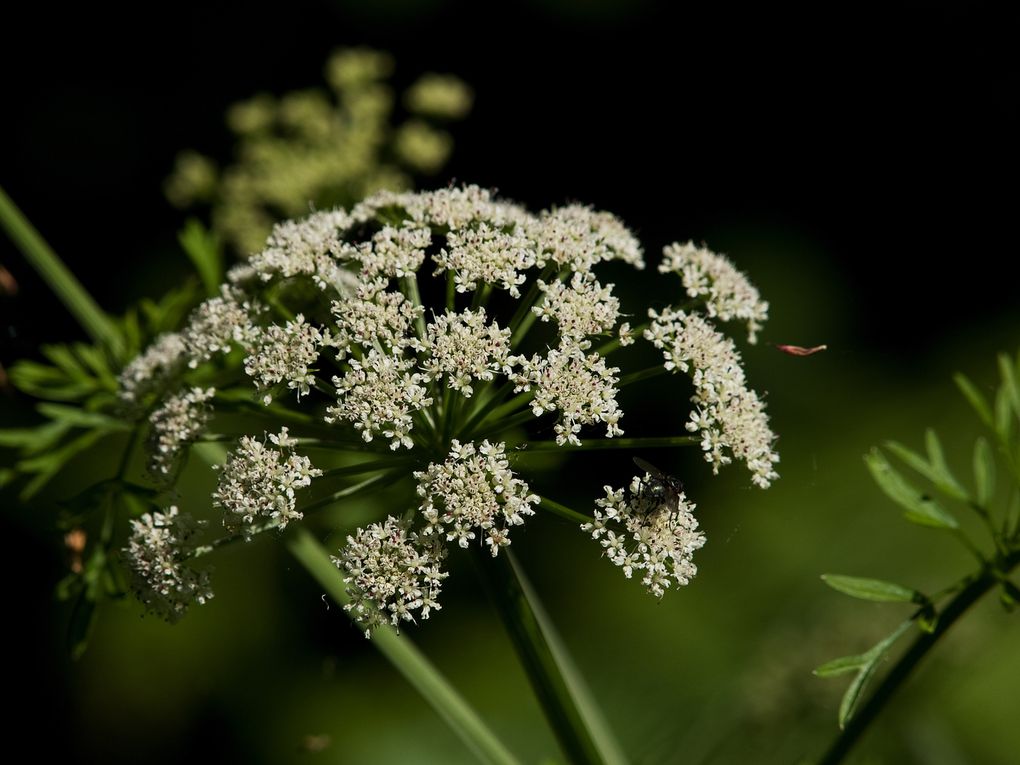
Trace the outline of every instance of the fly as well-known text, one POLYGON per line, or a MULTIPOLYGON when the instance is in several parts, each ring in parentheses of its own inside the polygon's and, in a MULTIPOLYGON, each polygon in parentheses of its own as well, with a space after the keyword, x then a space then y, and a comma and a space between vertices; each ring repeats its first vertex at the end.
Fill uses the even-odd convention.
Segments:
POLYGON ((633 457, 634 464, 648 475, 649 479, 646 483, 650 495, 657 499, 661 499, 666 507, 671 513, 679 511, 680 498, 685 492, 682 482, 677 478, 667 474, 648 462, 638 457, 633 457))

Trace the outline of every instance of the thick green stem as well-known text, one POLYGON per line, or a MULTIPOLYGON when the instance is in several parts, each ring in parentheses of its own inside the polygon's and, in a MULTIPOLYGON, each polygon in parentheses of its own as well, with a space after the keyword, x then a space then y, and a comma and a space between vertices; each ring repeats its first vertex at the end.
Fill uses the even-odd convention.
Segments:
POLYGON ((548 617, 509 550, 504 550, 495 559, 483 554, 479 548, 476 560, 494 602, 548 720, 569 762, 576 763, 625 763, 626 759, 584 685, 579 673, 572 664, 548 617))
MULTIPOLYGON (((422 305, 419 288, 415 274, 410 274, 404 277, 403 282, 405 289, 405 295, 415 307, 421 307, 422 305)), ((424 316, 420 313, 415 320, 415 327, 417 335, 419 339, 424 339, 426 334, 426 328, 424 316)))
MULTIPOLYGON (((423 697, 475 755, 484 762, 505 765, 515 765, 518 761, 487 726, 475 711, 426 657, 405 637, 400 637, 392 627, 383 626, 373 629, 372 643, 381 653, 423 697)), ((340 572, 333 564, 327 551, 306 529, 297 529, 287 540, 288 550, 339 606, 351 602, 340 572)))
POLYGON ((591 522, 592 518, 584 515, 568 507, 546 497, 540 497, 540 507, 544 510, 565 520, 574 525, 579 525, 591 522))
POLYGON ((906 652, 892 668, 868 700, 850 720, 821 759, 819 765, 835 765, 843 761, 874 719, 879 715, 899 687, 905 682, 912 672, 938 641, 966 611, 1000 581, 1000 577, 1009 574, 1020 562, 1020 550, 1015 550, 1009 555, 998 560, 995 568, 987 567, 958 593, 939 614, 935 629, 930 633, 921 633, 906 652))
POLYGON ((554 441, 532 441, 527 444, 527 452, 548 451, 577 451, 656 448, 686 446, 700 444, 700 439, 689 436, 678 436, 676 437, 619 438, 592 439, 587 440, 578 445, 567 443, 561 445, 554 441))
POLYGON ((0 187, 0 223, 28 261, 36 270, 93 340, 116 351, 120 349, 120 337, 112 321, 93 299, 73 274, 63 263, 5 192, 0 187))

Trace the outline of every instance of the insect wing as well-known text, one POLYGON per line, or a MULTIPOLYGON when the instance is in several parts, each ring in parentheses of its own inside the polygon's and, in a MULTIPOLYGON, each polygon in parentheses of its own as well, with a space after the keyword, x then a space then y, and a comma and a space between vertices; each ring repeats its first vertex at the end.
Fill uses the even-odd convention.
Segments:
POLYGON ((640 469, 644 471, 657 481, 662 482, 668 481, 670 477, 657 468, 653 465, 644 460, 639 457, 632 457, 634 464, 640 469))

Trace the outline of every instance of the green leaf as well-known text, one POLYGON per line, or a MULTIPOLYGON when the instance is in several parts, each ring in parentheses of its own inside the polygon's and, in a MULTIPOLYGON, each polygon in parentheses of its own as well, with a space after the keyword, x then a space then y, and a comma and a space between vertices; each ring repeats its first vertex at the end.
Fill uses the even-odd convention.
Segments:
POLYGON ((1011 437, 1012 429, 1012 406, 1011 394, 1005 382, 997 391, 995 402, 995 429, 1000 438, 1004 443, 1008 443, 1011 437))
POLYGON ((925 436, 929 462, 936 477, 933 482, 945 493, 962 501, 968 501, 968 495, 965 489, 957 480, 947 465, 941 443, 934 429, 928 428, 925 436))
POLYGON ((178 241, 195 267, 209 296, 216 296, 223 279, 223 256, 219 238, 212 232, 208 230, 196 218, 189 218, 178 237, 178 241))
POLYGON ((1020 385, 1012 360, 1009 355, 1002 353, 998 357, 999 368, 1002 380, 1002 386, 1005 388, 1007 397, 1017 418, 1020 419, 1020 385))
POLYGON ((953 378, 958 388, 984 423, 989 427, 994 427, 994 422, 991 408, 983 395, 971 381, 963 373, 956 373, 953 378))
POLYGON ((71 612, 67 636, 68 650, 73 659, 79 659, 84 653, 87 647, 88 640, 96 615, 96 602, 87 590, 83 590, 76 600, 71 612))
POLYGON ((927 460, 898 442, 892 441, 886 442, 886 448, 914 470, 932 482, 936 487, 949 496, 962 501, 967 501, 968 497, 966 491, 953 476, 946 463, 941 445, 936 433, 931 428, 926 431, 926 445, 929 456, 927 460))
POLYGON ((98 412, 87 411, 81 408, 47 402, 38 404, 37 411, 53 420, 62 421, 74 427, 85 428, 97 428, 111 431, 118 430, 126 430, 130 428, 129 424, 123 421, 98 412))
POLYGON ((927 598, 921 592, 893 583, 876 579, 852 577, 843 575, 826 574, 821 577, 828 586, 838 591, 856 598, 873 601, 884 602, 910 602, 919 603, 926 602, 927 598))
POLYGON ((48 422, 33 428, 21 428, 0 430, 0 447, 18 448, 25 454, 29 455, 45 451, 57 443, 73 427, 67 422, 48 422))
POLYGON ((829 677, 836 676, 859 670, 867 664, 870 659, 868 654, 857 654, 859 655, 845 656, 832 660, 821 665, 813 670, 813 674, 819 677, 829 677))
POLYGON ((975 443, 973 457, 973 469, 976 488, 976 500, 978 505, 983 508, 987 508, 994 497, 995 491, 995 481, 996 473, 994 456, 990 446, 986 439, 979 437, 975 443))
POLYGON ((1009 578, 1004 578, 1001 583, 1002 587, 1000 594, 1000 601, 1003 606, 1008 612, 1012 612, 1020 601, 1020 590, 1009 578))
POLYGON ((57 449, 17 463, 16 467, 19 472, 35 474, 22 490, 19 496, 24 501, 30 499, 50 481, 72 458, 109 433, 99 430, 92 430, 86 432, 57 449))
POLYGON ((904 516, 912 522, 929 527, 948 529, 958 529, 959 525, 955 518, 931 498, 919 491, 896 472, 878 449, 873 449, 864 459, 875 481, 887 496, 906 510, 904 516))
POLYGON ((862 693, 890 647, 910 628, 911 622, 906 620, 893 633, 877 644, 862 656, 867 658, 866 662, 861 668, 858 674, 851 683, 843 697, 840 707, 838 719, 840 728, 844 728, 846 724, 855 712, 860 700, 862 693))

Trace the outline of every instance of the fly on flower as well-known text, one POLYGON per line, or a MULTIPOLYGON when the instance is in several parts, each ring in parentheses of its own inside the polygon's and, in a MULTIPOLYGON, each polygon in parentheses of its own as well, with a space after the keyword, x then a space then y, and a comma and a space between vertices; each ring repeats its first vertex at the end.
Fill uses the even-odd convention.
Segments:
POLYGON ((680 503, 680 497, 685 494, 684 486, 678 478, 665 473, 650 463, 638 457, 633 457, 633 461, 636 466, 647 473, 650 477, 646 484, 651 495, 657 498, 661 497, 667 510, 671 512, 676 512, 680 503))

